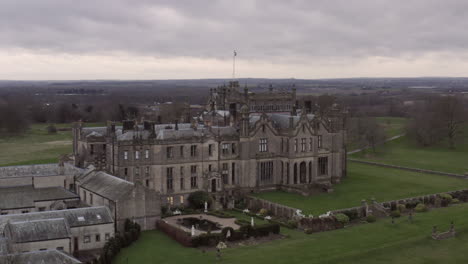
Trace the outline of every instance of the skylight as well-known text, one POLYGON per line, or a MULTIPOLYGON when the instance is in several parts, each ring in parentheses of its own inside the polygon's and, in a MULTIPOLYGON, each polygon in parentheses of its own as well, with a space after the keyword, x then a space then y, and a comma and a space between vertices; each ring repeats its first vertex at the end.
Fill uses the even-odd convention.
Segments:
POLYGON ((78 216, 78 221, 85 221, 85 218, 82 216, 78 216))

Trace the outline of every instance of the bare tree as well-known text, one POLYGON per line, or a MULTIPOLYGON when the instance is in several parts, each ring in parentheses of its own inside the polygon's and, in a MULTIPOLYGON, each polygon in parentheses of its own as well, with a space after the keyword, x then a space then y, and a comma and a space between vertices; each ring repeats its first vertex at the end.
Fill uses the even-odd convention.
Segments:
POLYGON ((446 96, 440 98, 436 103, 436 114, 440 123, 441 129, 446 137, 448 138, 449 143, 449 147, 453 149, 455 146, 455 141, 458 139, 462 132, 463 125, 467 120, 467 112, 464 106, 463 100, 458 97, 452 96, 446 96))
POLYGON ((412 118, 407 127, 408 135, 424 146, 429 146, 437 143, 446 138, 450 148, 454 148, 457 141, 462 133, 463 126, 468 120, 468 113, 465 107, 464 100, 454 96, 442 96, 429 98, 424 102, 416 106, 412 110, 412 118))

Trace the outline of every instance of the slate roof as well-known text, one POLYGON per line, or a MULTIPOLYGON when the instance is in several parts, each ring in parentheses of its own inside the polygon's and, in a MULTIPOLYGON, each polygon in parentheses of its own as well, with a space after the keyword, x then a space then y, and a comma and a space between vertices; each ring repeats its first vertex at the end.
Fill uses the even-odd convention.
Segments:
POLYGON ((125 197, 128 193, 132 191, 134 187, 133 183, 114 176, 106 173, 102 171, 92 171, 78 177, 77 179, 81 187, 98 194, 106 198, 111 200, 116 201, 125 197))
POLYGON ((64 218, 69 228, 85 226, 113 223, 113 220, 110 212, 107 207, 102 206, 100 207, 89 207, 73 209, 69 209, 53 211, 35 212, 24 214, 18 214, 0 215, 0 233, 2 233, 7 223, 23 222, 28 221, 51 219, 64 218))
POLYGON ((35 202, 42 201, 58 200, 75 199, 79 198, 79 196, 67 190, 62 187, 57 187, 35 188, 29 184, 28 186, 24 186, 8 187, 0 188, 0 209, 7 209, 30 208, 35 207, 35 202))
POLYGON ((10 263, 35 264, 82 264, 82 262, 78 260, 73 257, 68 255, 63 252, 53 249, 55 250, 50 250, 29 252, 18 254, 12 255, 8 255, 0 256, 0 263, 8 263, 7 260, 11 261, 10 263))
MULTIPOLYGON (((293 125, 296 126, 299 121, 300 121, 301 117, 300 115, 292 116, 288 113, 267 113, 268 118, 272 121, 273 125, 278 129, 286 129, 290 128, 290 117, 294 118, 293 119, 293 125)), ((250 115, 249 123, 251 127, 253 127, 257 121, 261 119, 261 115, 257 115, 250 115)), ((314 114, 309 114, 308 113, 307 118, 310 122, 314 118, 314 114)))
POLYGON ((70 230, 64 218, 59 218, 55 219, 45 219, 28 221, 18 222, 13 222, 7 223, 5 228, 9 231, 6 233, 11 241, 15 243, 22 243, 38 241, 51 240, 70 238, 71 236, 70 230))
MULTIPOLYGON (((52 176, 56 176, 60 175, 60 168, 58 164, 38 164, 34 165, 12 166, 0 167, 0 178, 28 177, 52 176)), ((64 166, 64 175, 73 175, 77 173, 81 172, 81 169, 69 164, 65 163, 64 166)))

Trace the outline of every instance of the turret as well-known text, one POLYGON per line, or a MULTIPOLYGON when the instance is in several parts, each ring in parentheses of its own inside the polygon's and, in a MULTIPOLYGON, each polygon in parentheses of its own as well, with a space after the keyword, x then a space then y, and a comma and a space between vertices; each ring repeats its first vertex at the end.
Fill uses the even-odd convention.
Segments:
POLYGON ((250 114, 248 106, 244 104, 241 108, 240 110, 241 114, 240 131, 240 136, 243 137, 248 137, 249 135, 249 114, 250 114))

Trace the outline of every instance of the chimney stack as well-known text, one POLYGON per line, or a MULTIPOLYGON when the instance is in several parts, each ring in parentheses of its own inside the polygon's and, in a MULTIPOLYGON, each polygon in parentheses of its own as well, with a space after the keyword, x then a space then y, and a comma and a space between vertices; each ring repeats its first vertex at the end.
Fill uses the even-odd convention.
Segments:
POLYGON ((175 130, 178 130, 178 120, 175 120, 175 130))

